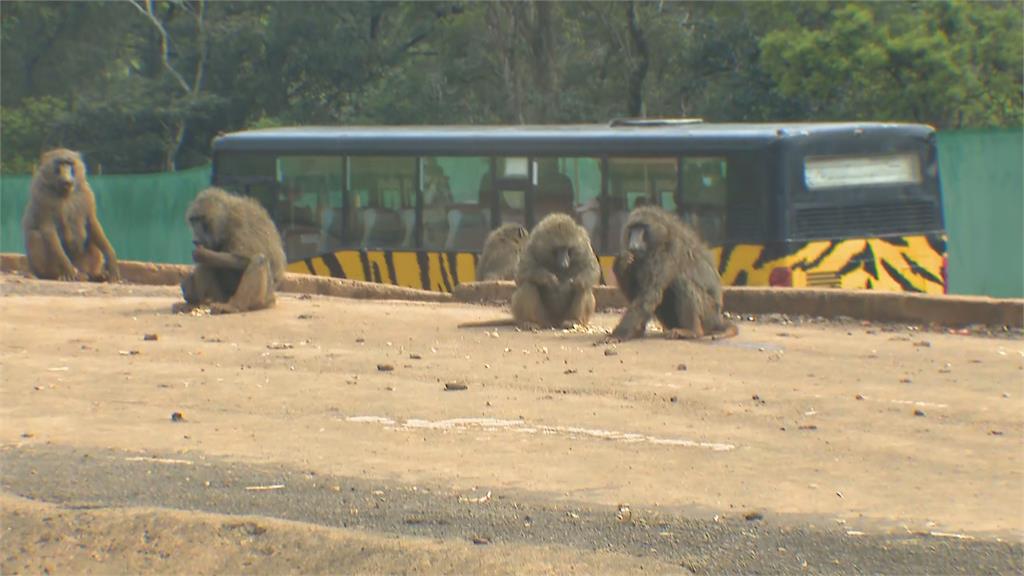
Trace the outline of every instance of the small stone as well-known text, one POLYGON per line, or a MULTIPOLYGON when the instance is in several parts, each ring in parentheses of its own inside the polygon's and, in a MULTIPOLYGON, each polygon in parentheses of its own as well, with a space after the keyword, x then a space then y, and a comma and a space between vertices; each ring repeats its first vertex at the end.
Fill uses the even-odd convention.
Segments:
POLYGON ((604 355, 607 356, 615 356, 618 354, 617 350, 610 348, 604 350, 604 355))
POLYGON ((744 514, 744 518, 748 521, 759 521, 763 519, 763 514, 757 511, 751 511, 744 514))
POLYGON ((687 371, 688 368, 686 364, 684 363, 682 363, 677 365, 677 371, 687 371))
POLYGON ((922 417, 926 416, 926 414, 923 410, 917 409, 915 409, 914 414, 914 416, 922 417))
POLYGON ((864 395, 858 394, 855 396, 855 399, 861 401, 865 399, 864 395))
POLYGON ((476 536, 472 538, 473 544, 478 545, 487 545, 491 543, 491 540, 486 537, 476 536))
POLYGON ((171 417, 171 421, 180 423, 185 421, 185 419, 184 415, 180 412, 176 412, 178 411, 172 413, 171 417))
POLYGON ((671 396, 670 401, 670 402, 675 403, 679 402, 678 401, 678 397, 676 396, 671 396))

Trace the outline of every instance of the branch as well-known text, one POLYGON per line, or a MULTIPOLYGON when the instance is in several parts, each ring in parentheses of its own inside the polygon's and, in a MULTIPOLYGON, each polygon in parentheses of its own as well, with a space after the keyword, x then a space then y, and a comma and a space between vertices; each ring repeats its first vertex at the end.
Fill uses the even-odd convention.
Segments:
POLYGON ((192 90, 184 79, 171 65, 169 61, 168 46, 168 36, 165 28, 153 11, 153 0, 129 0, 130 4, 133 6, 149 20, 157 30, 160 36, 160 46, 161 60, 164 67, 173 77, 184 91, 188 94, 192 94, 192 90))

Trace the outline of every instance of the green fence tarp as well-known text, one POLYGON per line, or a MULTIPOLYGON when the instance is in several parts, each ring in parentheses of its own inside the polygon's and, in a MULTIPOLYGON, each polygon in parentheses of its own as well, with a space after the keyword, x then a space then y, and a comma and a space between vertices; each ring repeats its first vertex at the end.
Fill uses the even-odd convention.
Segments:
POLYGON ((972 130, 940 132, 938 136, 940 175, 944 198, 945 223, 948 235, 948 291, 952 294, 984 295, 996 297, 1024 297, 1024 129, 1007 129, 1003 130, 972 130))
MULTIPOLYGON (((106 233, 120 259, 170 263, 191 263, 191 235, 184 217, 187 207, 199 191, 210 185, 210 167, 206 166, 172 173, 133 175, 90 175, 88 179, 96 197, 98 215, 106 233)), ((0 179, 0 251, 24 253, 24 241, 21 220, 28 199, 31 176, 15 175, 2 175, 0 179)))

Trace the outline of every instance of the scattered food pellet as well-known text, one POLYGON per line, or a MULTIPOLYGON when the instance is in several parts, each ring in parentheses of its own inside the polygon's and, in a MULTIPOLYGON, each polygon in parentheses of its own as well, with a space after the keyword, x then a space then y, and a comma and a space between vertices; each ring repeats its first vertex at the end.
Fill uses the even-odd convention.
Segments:
POLYGON ((748 521, 759 521, 763 519, 763 514, 756 511, 752 511, 744 514, 744 518, 748 521))
POLYGON ((996 430, 992 430, 988 433, 991 435, 996 436, 1002 436, 1004 432, 996 430))
POLYGON ((908 377, 903 377, 905 378, 900 378, 899 382, 901 383, 908 384, 912 382, 912 380, 908 377))
POLYGON ((476 536, 472 538, 473 544, 478 545, 487 545, 491 543, 491 541, 489 538, 476 536))
POLYGON ((915 409, 914 414, 914 416, 918 416, 921 417, 926 416, 925 412, 919 409, 915 409))
POLYGON ((378 371, 385 372, 394 370, 394 366, 389 364, 378 364, 377 367, 378 371))
POLYGON ((171 421, 174 422, 181 422, 185 421, 185 419, 182 413, 180 412, 173 412, 171 416, 171 421))
POLYGON ((419 354, 412 353, 414 354, 410 354, 409 357, 411 359, 417 360, 422 359, 422 356, 419 354))
POLYGON ((677 370, 680 371, 687 371, 687 365, 684 363, 682 363, 677 365, 677 370))
POLYGON ((611 348, 609 348, 604 350, 604 355, 607 356, 614 356, 618 354, 616 350, 611 348))
POLYGON ((815 425, 811 424, 812 425, 800 425, 798 428, 801 430, 816 430, 819 428, 815 425))
POLYGON ((148 333, 150 334, 145 334, 143 340, 146 341, 157 341, 158 339, 158 335, 154 333, 148 333))
POLYGON ((915 342, 913 345, 916 347, 931 347, 931 343, 929 341, 923 340, 921 341, 915 342))
POLYGON ((677 403, 678 401, 678 397, 676 396, 672 396, 670 399, 671 402, 673 403, 677 403))
POLYGON ((577 369, 573 368, 569 368, 564 371, 564 374, 575 374, 577 373, 577 369))
POLYGON ((460 391, 467 390, 468 386, 466 384, 457 382, 449 382, 445 384, 444 390, 449 391, 460 391))
POLYGON ((856 400, 864 400, 865 398, 863 395, 859 394, 858 393, 855 397, 856 400))

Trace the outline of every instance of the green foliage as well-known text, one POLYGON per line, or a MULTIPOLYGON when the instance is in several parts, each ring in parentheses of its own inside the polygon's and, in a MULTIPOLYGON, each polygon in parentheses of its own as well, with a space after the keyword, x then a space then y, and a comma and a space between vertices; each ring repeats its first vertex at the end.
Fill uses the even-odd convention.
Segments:
POLYGON ((1022 22, 1019 4, 937 3, 868 3, 829 6, 822 23, 772 31, 761 38, 762 63, 782 94, 803 102, 809 119, 835 118, 893 120, 925 122, 940 128, 952 128, 1020 125, 1022 121, 1022 22))
POLYGON ((781 3, 731 2, 454 2, 209 2, 178 0, 154 2, 151 20, 139 1, 69 3, 8 1, 0 3, 0 119, 3 123, 0 168, 7 173, 26 171, 42 149, 61 144, 82 150, 93 166, 109 173, 155 171, 207 163, 210 140, 218 133, 251 127, 296 124, 441 124, 599 122, 631 114, 702 117, 711 121, 751 121, 849 119, 923 121, 941 128, 1022 125, 1023 22, 1019 2, 781 3), (166 63, 161 48, 161 27, 167 34, 166 63))

